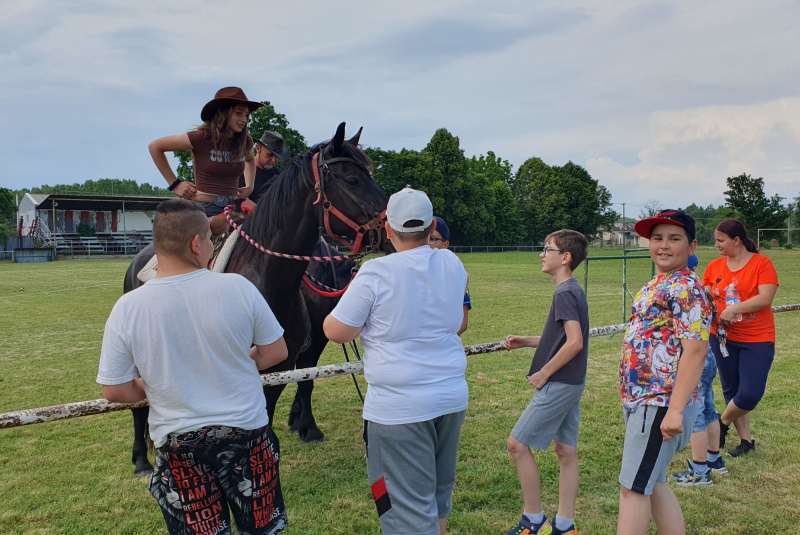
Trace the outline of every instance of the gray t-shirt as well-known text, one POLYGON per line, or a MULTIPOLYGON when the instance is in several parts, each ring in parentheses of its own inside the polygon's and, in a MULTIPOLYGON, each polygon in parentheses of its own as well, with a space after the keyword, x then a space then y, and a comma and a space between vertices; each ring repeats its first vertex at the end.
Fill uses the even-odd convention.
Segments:
POLYGON ((530 375, 540 371, 556 354, 566 342, 566 335, 564 327, 564 321, 579 321, 583 338, 583 349, 572 359, 550 377, 549 381, 575 385, 584 384, 587 367, 589 332, 588 307, 585 295, 577 280, 573 278, 560 284, 555 290, 551 307, 538 345, 530 369, 530 375))

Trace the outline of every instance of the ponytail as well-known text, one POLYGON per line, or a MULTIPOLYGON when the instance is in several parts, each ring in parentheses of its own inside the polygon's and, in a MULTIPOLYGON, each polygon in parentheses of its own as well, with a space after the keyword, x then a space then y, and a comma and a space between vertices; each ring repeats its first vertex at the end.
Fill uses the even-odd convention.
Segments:
POLYGON ((721 232, 733 239, 738 237, 748 252, 757 253, 758 249, 753 240, 747 237, 747 233, 745 228, 739 220, 731 218, 723 221, 716 227, 716 230, 721 232))

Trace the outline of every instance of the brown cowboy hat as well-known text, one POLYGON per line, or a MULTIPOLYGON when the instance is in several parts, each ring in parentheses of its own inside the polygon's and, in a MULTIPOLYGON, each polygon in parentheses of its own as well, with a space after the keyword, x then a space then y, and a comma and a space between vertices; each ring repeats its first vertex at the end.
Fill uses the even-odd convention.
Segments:
POLYGON ((272 131, 265 131, 261 138, 254 141, 268 149, 280 159, 284 161, 288 160, 291 155, 291 149, 280 133, 272 131))
POLYGON ((214 99, 208 102, 203 108, 201 112, 201 120, 204 122, 212 118, 213 114, 218 107, 229 104, 233 105, 241 103, 247 105, 251 113, 264 105, 260 103, 248 100, 243 90, 237 87, 225 87, 216 92, 214 99))

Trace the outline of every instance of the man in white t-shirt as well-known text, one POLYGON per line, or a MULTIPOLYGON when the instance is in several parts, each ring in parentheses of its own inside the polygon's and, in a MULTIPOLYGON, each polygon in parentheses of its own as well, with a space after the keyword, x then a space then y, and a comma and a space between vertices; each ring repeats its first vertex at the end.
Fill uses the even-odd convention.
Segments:
POLYGON ((122 296, 114 306, 105 328, 97 382, 103 385, 103 394, 109 401, 131 403, 148 398, 150 435, 157 449, 156 464, 149 489, 160 505, 169 533, 231 533, 230 508, 239 533, 268 534, 279 533, 288 525, 278 475, 279 444, 270 426, 258 370, 268 368, 286 359, 287 351, 281 327, 258 290, 241 275, 212 273, 206 269, 213 250, 208 219, 198 204, 181 199, 171 199, 159 204, 153 227, 153 241, 159 260, 157 276, 138 289, 122 296))
POLYGON ((458 443, 468 401, 468 387, 465 379, 466 359, 458 333, 463 319, 463 298, 469 280, 461 262, 451 251, 430 248, 428 240, 435 228, 430 201, 425 193, 407 188, 393 195, 388 202, 386 232, 398 253, 368 261, 361 268, 337 306, 324 322, 325 335, 336 343, 346 343, 360 336, 364 349, 364 374, 368 387, 363 413, 366 429, 368 475, 384 534, 444 534, 451 509, 458 443))

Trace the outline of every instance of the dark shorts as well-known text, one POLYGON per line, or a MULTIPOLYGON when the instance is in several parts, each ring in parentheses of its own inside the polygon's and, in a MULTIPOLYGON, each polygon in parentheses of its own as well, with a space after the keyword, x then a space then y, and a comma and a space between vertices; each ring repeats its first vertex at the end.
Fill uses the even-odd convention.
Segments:
POLYGON ((231 535, 230 509, 239 534, 258 535, 270 535, 281 533, 288 523, 278 475, 279 443, 270 426, 254 430, 246 430, 222 426, 214 426, 180 434, 170 434, 166 443, 157 450, 155 467, 149 489, 160 505, 170 535, 231 535))
POLYGON ((219 206, 213 203, 209 202, 199 201, 194 201, 203 208, 204 212, 207 217, 211 217, 223 213, 225 206, 219 206))

